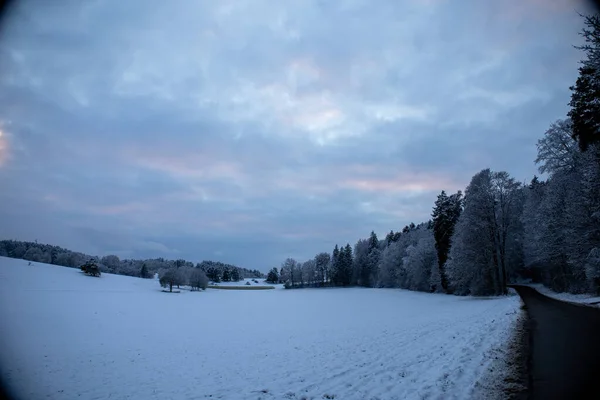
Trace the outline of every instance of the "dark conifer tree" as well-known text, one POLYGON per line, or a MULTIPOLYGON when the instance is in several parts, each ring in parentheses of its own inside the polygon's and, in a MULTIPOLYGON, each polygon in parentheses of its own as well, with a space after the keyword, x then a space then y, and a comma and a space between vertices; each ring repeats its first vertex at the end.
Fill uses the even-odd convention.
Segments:
POLYGON ((140 271, 140 277, 144 278, 148 278, 149 277, 149 273, 146 264, 144 263, 140 271))
POLYGON ((442 287, 444 291, 448 292, 448 278, 445 270, 445 266, 450 248, 452 235, 454 234, 454 229, 460 215, 462 208, 462 195, 461 191, 449 197, 442 191, 435 202, 435 206, 432 213, 432 217, 435 245, 437 253, 439 273, 442 287))
POLYGON ((570 87, 572 93, 569 105, 571 109, 568 114, 572 121, 573 125, 573 136, 578 142, 580 147, 583 151, 587 150, 589 146, 595 143, 600 143, 600 14, 589 16, 585 16, 585 27, 581 33, 584 38, 586 43, 582 46, 576 47, 586 53, 586 59, 582 60, 582 65, 579 69, 579 75, 574 86, 570 87))
POLYGON ((266 282, 271 283, 278 283, 279 281, 279 276, 277 268, 272 268, 267 275, 266 282))
POLYGON ((237 282, 241 280, 240 272, 238 268, 232 268, 231 273, 231 280, 235 282, 237 282))
POLYGON ((331 282, 335 285, 341 284, 341 277, 340 264, 342 255, 338 245, 336 244, 333 251, 331 259, 331 282))
POLYGON ((227 282, 231 281, 231 275, 230 271, 228 267, 223 268, 222 281, 227 282))

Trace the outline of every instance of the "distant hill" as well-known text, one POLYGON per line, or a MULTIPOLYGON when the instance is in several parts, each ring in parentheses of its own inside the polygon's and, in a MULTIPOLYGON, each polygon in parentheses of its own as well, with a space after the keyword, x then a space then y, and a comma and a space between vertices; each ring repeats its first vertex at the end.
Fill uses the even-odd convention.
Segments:
POLYGON ((102 258, 70 250, 57 246, 32 242, 9 240, 1 240, 0 245, 0 256, 75 268, 90 260, 92 260, 99 265, 101 271, 115 274, 148 278, 164 269, 184 266, 201 268, 212 281, 227 280, 241 280, 245 278, 265 278, 259 270, 252 270, 216 261, 203 261, 194 265, 194 263, 183 259, 173 260, 167 260, 163 258, 149 259, 127 259, 121 260, 117 255, 107 255, 102 258), (144 266, 146 271, 141 273, 144 266))

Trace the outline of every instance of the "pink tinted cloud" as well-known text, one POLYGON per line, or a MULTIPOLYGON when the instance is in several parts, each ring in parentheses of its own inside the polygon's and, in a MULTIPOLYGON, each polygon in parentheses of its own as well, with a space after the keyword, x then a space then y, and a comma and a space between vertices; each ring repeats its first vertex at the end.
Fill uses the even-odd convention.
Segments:
POLYGON ((146 230, 150 233, 166 230, 183 234, 194 234, 208 229, 215 234, 229 234, 238 232, 256 224, 256 217, 250 213, 218 209, 214 209, 209 213, 198 213, 202 208, 202 204, 170 197, 171 198, 148 198, 143 204, 138 202, 87 207, 86 211, 96 216, 105 217, 111 216, 118 217, 118 223, 146 230))
POLYGON ((349 190, 369 195, 377 193, 401 196, 408 196, 428 191, 455 190, 463 186, 453 178, 442 172, 417 171, 399 166, 392 168, 384 165, 355 163, 351 164, 306 165, 291 167, 281 164, 281 160, 273 162, 270 168, 264 168, 259 172, 253 169, 254 164, 251 156, 230 154, 225 150, 215 148, 209 153, 182 149, 172 153, 158 154, 154 151, 143 153, 140 148, 137 152, 127 154, 128 160, 136 166, 166 173, 186 184, 187 189, 165 194, 165 200, 176 202, 224 202, 228 204, 243 206, 243 202, 250 202, 283 194, 297 193, 302 197, 317 197, 326 198, 342 190, 349 190), (216 190, 215 182, 234 186, 242 190, 241 197, 239 192, 216 190))
POLYGON ((367 166, 354 165, 350 167, 351 173, 345 174, 346 178, 343 178, 339 181, 338 186, 345 189, 350 189, 366 193, 378 193, 397 196, 413 195, 425 192, 435 192, 443 190, 451 191, 459 189, 463 186, 453 178, 441 172, 403 171, 393 171, 387 174, 382 174, 381 170, 367 166))
POLYGON ((385 193, 396 192, 412 192, 435 191, 439 188, 448 186, 448 182, 435 178, 437 177, 417 178, 413 179, 405 177, 399 177, 401 178, 383 179, 376 178, 370 179, 349 179, 342 181, 341 186, 343 187, 366 192, 381 192, 385 193))
POLYGON ((340 190, 351 190, 364 193, 375 193, 399 195, 406 194, 412 194, 430 191, 457 190, 462 187, 461 183, 451 177, 439 172, 400 171, 394 172, 383 172, 387 169, 382 166, 372 165, 350 164, 307 169, 303 171, 290 171, 276 180, 276 185, 282 188, 296 190, 302 193, 309 193, 315 195, 328 195, 340 190))
POLYGON ((134 164, 152 170, 162 171, 170 174, 175 177, 183 178, 214 179, 228 180, 238 182, 243 182, 245 175, 240 165, 235 162, 220 159, 216 156, 208 153, 188 154, 182 154, 174 156, 166 154, 154 154, 149 153, 135 155, 129 160, 134 164))

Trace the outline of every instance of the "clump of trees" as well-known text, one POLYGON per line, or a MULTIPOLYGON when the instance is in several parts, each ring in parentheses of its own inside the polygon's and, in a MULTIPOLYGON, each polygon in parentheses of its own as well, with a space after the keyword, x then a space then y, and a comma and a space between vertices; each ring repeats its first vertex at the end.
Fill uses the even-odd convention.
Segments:
POLYGON ((88 275, 99 277, 101 276, 101 273, 98 267, 95 263, 91 262, 87 262, 80 267, 81 271, 88 275))
POLYGON ((586 43, 579 48, 585 52, 572 93, 568 118, 553 122, 537 144, 538 153, 535 161, 540 172, 548 175, 546 182, 534 176, 529 184, 518 183, 508 172, 483 169, 473 176, 463 195, 461 191, 451 195, 441 192, 434 204, 431 220, 417 225, 411 223, 398 232, 390 231, 382 241, 374 232, 354 245, 336 246, 331 253, 322 253, 303 263, 289 258, 281 265, 280 278, 288 288, 311 286, 339 286, 394 287, 423 291, 435 291, 465 295, 501 295, 507 292, 507 283, 522 279, 538 281, 557 291, 600 293, 600 18, 599 14, 585 17, 586 28, 581 33, 586 43))
POLYGON ((259 270, 251 270, 220 262, 208 261, 203 261, 196 266, 201 268, 212 282, 218 283, 222 281, 230 281, 237 282, 249 278, 264 278, 264 276, 259 270))
POLYGON ((192 291, 201 289, 204 290, 207 288, 209 282, 208 278, 202 269, 198 267, 180 266, 182 267, 173 267, 163 270, 159 275, 159 282, 162 288, 169 288, 169 292, 172 292, 174 285, 178 288, 185 285, 189 286, 192 291))
POLYGON ((180 287, 179 286, 185 284, 185 276, 176 268, 170 268, 165 271, 160 275, 159 280, 161 287, 168 287, 171 293, 174 286, 180 287))
POLYGON ((452 288, 457 294, 490 295, 507 293, 506 285, 510 277, 523 266, 522 229, 520 219, 523 203, 523 187, 505 172, 493 172, 486 168, 475 175, 465 192, 464 209, 457 221, 446 267, 452 288))

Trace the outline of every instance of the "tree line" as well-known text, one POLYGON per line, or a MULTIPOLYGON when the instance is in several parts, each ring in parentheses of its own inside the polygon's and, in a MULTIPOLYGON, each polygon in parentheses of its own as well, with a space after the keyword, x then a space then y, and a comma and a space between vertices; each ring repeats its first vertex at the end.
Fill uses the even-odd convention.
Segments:
POLYGON ((184 259, 168 260, 163 258, 147 259, 121 259, 115 255, 107 255, 103 257, 99 257, 73 251, 57 246, 33 242, 10 240, 1 240, 0 245, 0 256, 20 259, 74 268, 78 268, 90 260, 99 266, 101 272, 145 278, 153 278, 157 273, 161 276, 167 271, 172 269, 177 270, 184 267, 182 270, 198 269, 204 272, 208 279, 214 282, 227 281, 238 281, 248 278, 262 278, 263 274, 257 270, 252 270, 225 263, 213 261, 204 261, 195 264, 184 259))
POLYGON ((443 190, 437 197, 429 221, 416 225, 412 223, 398 232, 390 231, 382 241, 373 231, 366 239, 359 239, 355 245, 336 246, 331 253, 321 253, 306 262, 299 262, 291 258, 285 260, 280 269, 273 268, 266 279, 286 283, 287 288, 313 286, 341 286, 394 287, 420 291, 453 293, 459 295, 505 295, 507 283, 527 279, 542 283, 557 291, 600 293, 600 16, 584 16, 585 27, 581 33, 586 43, 579 47, 585 54, 579 69, 579 76, 571 89, 570 110, 564 119, 553 122, 538 142, 536 163, 540 173, 548 176, 544 181, 535 175, 529 183, 520 183, 507 172, 484 169, 474 175, 465 190, 449 195, 443 190))

